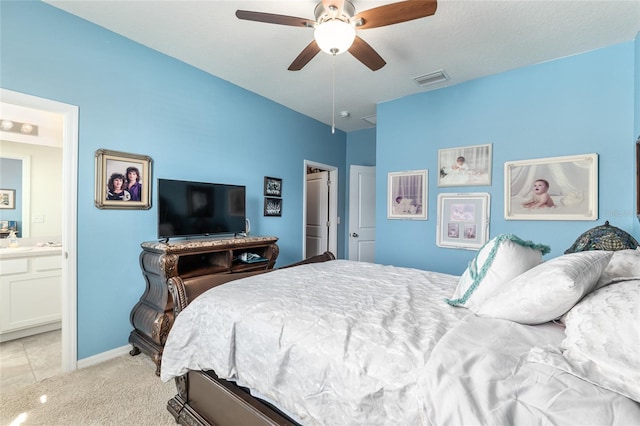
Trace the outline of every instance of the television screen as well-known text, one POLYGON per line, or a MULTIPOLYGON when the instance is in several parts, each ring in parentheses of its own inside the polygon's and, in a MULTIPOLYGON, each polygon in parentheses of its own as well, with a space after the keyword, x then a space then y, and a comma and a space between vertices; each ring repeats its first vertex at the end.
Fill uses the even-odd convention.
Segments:
POLYGON ((164 179, 158 179, 158 238, 165 238, 195 236, 205 236, 219 234, 233 234, 245 231, 245 186, 164 179))

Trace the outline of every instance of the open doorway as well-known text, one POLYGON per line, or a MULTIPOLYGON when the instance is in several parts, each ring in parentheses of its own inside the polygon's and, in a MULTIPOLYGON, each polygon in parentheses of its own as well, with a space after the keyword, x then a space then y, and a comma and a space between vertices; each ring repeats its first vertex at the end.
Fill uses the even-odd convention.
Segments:
POLYGON ((61 235, 62 247, 62 297, 61 332, 62 372, 77 370, 77 271, 77 175, 78 141, 78 107, 5 89, 0 89, 0 96, 2 103, 19 107, 28 108, 54 114, 59 114, 62 118, 62 189, 62 231, 61 235))
POLYGON ((330 250, 337 258, 337 230, 339 219, 337 213, 338 195, 338 171, 337 167, 305 160, 304 165, 303 227, 303 259, 330 250))

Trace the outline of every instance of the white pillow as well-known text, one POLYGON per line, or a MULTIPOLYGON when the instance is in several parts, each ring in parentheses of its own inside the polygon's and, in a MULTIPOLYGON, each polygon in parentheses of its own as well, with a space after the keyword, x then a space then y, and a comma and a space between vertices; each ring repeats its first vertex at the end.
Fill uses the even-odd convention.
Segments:
POLYGON ((451 298, 446 300, 450 305, 471 308, 478 307, 486 297, 505 283, 542 262, 542 255, 547 253, 551 250, 548 246, 536 244, 530 241, 525 241, 512 234, 501 234, 492 239, 482 247, 459 279, 456 289, 451 298))
POLYGON ((583 297, 594 289, 602 272, 606 267, 614 252, 608 251, 587 251, 568 254, 547 261, 525 272, 502 286, 486 298, 480 307, 474 310, 479 316, 505 319, 525 324, 538 324, 550 321, 558 318, 568 311, 583 297))
POLYGON ((596 286, 598 288, 620 281, 632 279, 640 279, 640 248, 636 249, 627 249, 613 252, 613 255, 609 263, 603 272, 596 286))
POLYGON ((564 358, 570 365, 573 374, 599 386, 621 394, 640 402, 640 280, 629 280, 610 285, 595 291, 587 296, 568 313, 565 320, 566 328, 566 337, 561 344, 564 358))

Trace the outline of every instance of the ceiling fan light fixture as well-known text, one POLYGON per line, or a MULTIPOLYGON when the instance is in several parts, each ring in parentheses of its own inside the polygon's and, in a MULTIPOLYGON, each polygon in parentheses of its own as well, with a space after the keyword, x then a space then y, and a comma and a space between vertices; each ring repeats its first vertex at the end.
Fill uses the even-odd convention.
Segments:
POLYGON ((334 55, 346 52, 352 45, 356 35, 356 29, 350 24, 338 19, 331 19, 317 25, 314 34, 316 42, 322 51, 334 55))

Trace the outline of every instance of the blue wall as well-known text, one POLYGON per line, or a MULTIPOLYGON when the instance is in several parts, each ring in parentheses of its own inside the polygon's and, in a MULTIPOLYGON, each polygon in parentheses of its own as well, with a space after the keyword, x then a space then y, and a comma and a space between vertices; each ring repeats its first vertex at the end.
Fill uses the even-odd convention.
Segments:
POLYGON ((358 131, 354 131, 347 134, 346 164, 349 165, 372 166, 376 166, 376 128, 371 128, 358 131))
MULTIPOLYGON (((339 167, 339 215, 344 217, 346 133, 338 131, 333 136, 330 127, 266 99, 43 3, 1 1, 0 34, 2 88, 8 89, 79 106, 78 237, 78 358, 82 359, 126 344, 130 329, 129 312, 144 291, 144 283, 138 264, 140 243, 157 238, 155 180, 160 177, 247 185, 248 214, 254 235, 274 235, 279 237, 280 255, 278 266, 302 259, 302 252, 304 159, 339 167), (149 211, 101 210, 94 207, 94 152, 100 148, 147 155, 153 159, 153 206, 149 211), (283 178, 283 217, 263 217, 263 176, 283 178)), ((339 253, 344 253, 344 242, 339 238, 339 253)), ((337 231, 344 235, 344 224, 337 231)))
POLYGON ((472 81, 466 83, 379 104, 377 114, 377 191, 376 195, 377 225, 376 262, 409 266, 457 274, 461 274, 475 252, 436 247, 437 194, 443 192, 489 192, 491 196, 491 215, 490 236, 510 232, 523 238, 551 245, 551 258, 562 254, 582 232, 607 220, 616 226, 638 235, 635 215, 632 209, 634 198, 635 163, 631 148, 634 138, 634 123, 639 111, 634 109, 634 81, 637 77, 633 41, 472 81), (599 217, 597 221, 508 221, 504 219, 503 166, 506 161, 573 155, 585 153, 599 153, 599 217), (438 148, 493 143, 493 186, 437 188, 437 160, 438 148), (429 172, 428 221, 386 220, 387 172, 427 168, 429 172))

